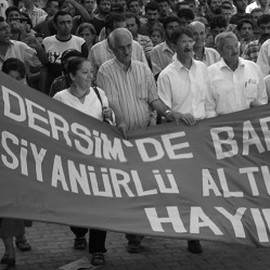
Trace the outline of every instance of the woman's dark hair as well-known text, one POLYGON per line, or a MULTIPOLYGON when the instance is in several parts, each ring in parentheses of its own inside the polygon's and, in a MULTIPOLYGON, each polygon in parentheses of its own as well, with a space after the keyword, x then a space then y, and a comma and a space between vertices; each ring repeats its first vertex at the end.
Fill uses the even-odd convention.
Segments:
POLYGON ((72 82, 71 77, 70 79, 70 74, 75 75, 77 71, 81 68, 83 62, 88 61, 86 58, 81 57, 78 57, 74 58, 69 61, 68 62, 67 68, 67 72, 70 82, 72 82))
POLYGON ((26 74, 26 69, 24 63, 20 60, 16 58, 10 58, 6 60, 3 63, 2 67, 2 71, 7 74, 9 74, 10 71, 16 71, 20 74, 21 78, 25 78, 26 74))

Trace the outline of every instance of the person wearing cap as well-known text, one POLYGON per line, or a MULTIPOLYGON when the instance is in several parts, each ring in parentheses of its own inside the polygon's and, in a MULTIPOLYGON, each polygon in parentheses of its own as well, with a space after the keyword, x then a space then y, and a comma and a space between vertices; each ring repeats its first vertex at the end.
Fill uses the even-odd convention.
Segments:
POLYGON ((79 51, 72 49, 68 50, 66 50, 62 55, 61 59, 61 63, 63 70, 63 74, 55 79, 52 84, 50 89, 49 96, 53 97, 56 93, 69 87, 70 87, 70 83, 67 72, 67 66, 69 61, 74 58, 79 57, 83 57, 82 53, 79 52, 79 51))

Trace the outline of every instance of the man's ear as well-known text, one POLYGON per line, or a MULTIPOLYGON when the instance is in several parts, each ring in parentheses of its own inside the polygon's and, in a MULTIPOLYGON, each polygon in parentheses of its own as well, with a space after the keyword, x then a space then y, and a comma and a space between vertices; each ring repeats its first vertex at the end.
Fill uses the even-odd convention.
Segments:
POLYGON ((112 46, 111 37, 112 36, 108 35, 107 40, 109 48, 114 52, 114 47, 112 46))

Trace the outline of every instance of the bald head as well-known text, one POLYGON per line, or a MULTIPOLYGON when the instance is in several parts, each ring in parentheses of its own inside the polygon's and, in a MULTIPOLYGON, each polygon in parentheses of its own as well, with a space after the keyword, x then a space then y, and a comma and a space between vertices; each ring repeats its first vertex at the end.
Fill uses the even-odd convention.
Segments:
POLYGON ((108 39, 109 43, 111 48, 116 48, 119 43, 122 39, 130 40, 131 43, 133 39, 131 32, 128 29, 124 28, 118 28, 114 30, 113 30, 109 36, 108 39))
POLYGON ((198 21, 193 21, 195 22, 191 22, 189 25, 189 27, 191 31, 195 31, 200 30, 201 32, 201 30, 205 31, 205 26, 202 22, 198 21))
POLYGON ((203 47, 205 42, 206 36, 205 26, 202 22, 196 21, 193 22, 189 24, 189 28, 191 31, 193 35, 193 38, 195 42, 194 47, 203 47))

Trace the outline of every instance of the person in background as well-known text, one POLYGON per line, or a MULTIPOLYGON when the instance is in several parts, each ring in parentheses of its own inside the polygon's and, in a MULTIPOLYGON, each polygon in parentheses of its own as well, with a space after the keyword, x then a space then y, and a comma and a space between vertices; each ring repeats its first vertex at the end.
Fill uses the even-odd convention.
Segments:
POLYGON ((237 26, 238 34, 240 42, 240 54, 241 56, 246 49, 248 45, 254 38, 254 25, 252 21, 247 19, 244 19, 240 21, 237 26))
POLYGON ((230 23, 230 21, 233 14, 233 7, 232 3, 228 0, 224 1, 223 1, 220 7, 221 9, 221 13, 225 18, 228 26, 230 23))
POLYGON ((157 4, 158 2, 159 8, 159 20, 162 24, 164 21, 165 17, 169 16, 171 13, 170 7, 169 0, 156 0, 157 4))
POLYGON ((88 49, 89 53, 91 49, 92 48, 96 41, 97 36, 96 35, 96 31, 93 25, 89 23, 82 23, 78 28, 76 34, 78 36, 84 39, 87 45, 88 49))
POLYGON ((177 13, 177 17, 179 18, 180 27, 186 27, 193 21, 195 17, 193 11, 189 8, 184 8, 180 9, 177 13))
POLYGON ((189 24, 189 29, 191 30, 193 37, 194 42, 195 42, 193 46, 194 55, 194 59, 197 60, 201 61, 207 65, 205 66, 209 66, 219 61, 220 60, 220 56, 219 54, 215 49, 211 48, 205 47, 205 42, 206 36, 205 25, 200 22, 196 21, 189 24))
POLYGON ((209 36, 205 45, 207 47, 216 48, 215 41, 215 37, 219 34, 226 31, 227 27, 227 23, 226 20, 223 15, 216 15, 215 17, 214 15, 210 21, 210 31, 211 35, 210 38, 209 36))
POLYGON ((33 27, 34 26, 38 23, 39 19, 47 14, 44 10, 39 8, 34 5, 34 1, 32 0, 23 0, 24 7, 19 11, 24 12, 28 14, 32 22, 33 27))
POLYGON ((163 42, 164 42, 165 38, 165 33, 163 28, 159 27, 156 27, 152 28, 149 34, 152 41, 154 47, 159 44, 163 42))
POLYGON ((77 36, 70 34, 73 26, 73 22, 71 14, 60 9, 55 15, 53 19, 54 25, 57 30, 57 34, 45 38, 42 42, 44 48, 47 55, 47 60, 46 65, 44 65, 41 71, 40 87, 40 91, 49 94, 50 87, 53 80, 61 75, 62 71, 61 60, 61 56, 63 52, 69 49, 75 49, 81 52, 85 58, 88 54, 88 48, 86 43, 84 39, 77 36))
POLYGON ((254 35, 255 39, 259 39, 260 35, 258 27, 258 23, 257 23, 260 16, 264 14, 262 10, 263 9, 257 8, 256 8, 252 10, 250 14, 252 18, 252 20, 255 26, 254 35))
POLYGON ((246 8, 246 13, 251 13, 252 10, 256 8, 261 8, 264 14, 270 13, 269 12, 269 0, 257 0, 249 4, 246 8))
MULTIPOLYGON (((13 242, 13 238, 16 237, 15 242, 18 249, 22 251, 27 251, 31 250, 31 246, 28 242, 25 236, 25 222, 24 220, 8 218, 0 218, 0 238, 2 238, 5 248, 5 253, 1 259, 0 263, 9 266, 13 266, 16 262, 15 255, 15 251, 13 242)), ((26 69, 24 63, 18 59, 14 58, 10 58, 5 60, 2 66, 2 72, 8 75, 22 84, 26 84, 26 69)))
POLYGON ((25 43, 20 41, 12 40, 10 39, 11 35, 10 31, 10 27, 3 17, 0 17, 0 50, 1 54, 0 63, 0 67, 2 67, 3 62, 9 58, 16 58, 22 61, 26 66, 26 70, 29 71, 30 67, 40 67, 42 63, 46 63, 46 56, 45 52, 40 43, 34 38, 33 43, 31 43, 31 47, 25 43))
POLYGON ((149 36, 150 31, 153 27, 157 26, 162 27, 162 25, 159 21, 159 4, 154 1, 149 1, 145 6, 145 16, 147 20, 147 21, 145 24, 141 24, 141 26, 139 30, 139 34, 149 36))
POLYGON ((62 90, 66 89, 70 87, 70 82, 69 77, 67 73, 67 66, 69 61, 77 57, 83 57, 82 53, 78 51, 73 49, 68 49, 70 50, 67 50, 62 54, 61 59, 62 71, 63 69, 62 75, 56 78, 53 82, 50 89, 49 96, 53 97, 56 93, 62 90))
POLYGON ((127 3, 127 5, 128 11, 133 13, 137 15, 141 20, 141 10, 140 1, 138 0, 129 0, 127 3))
MULTIPOLYGON (((113 114, 112 110, 108 108, 108 100, 103 90, 99 88, 95 88, 91 87, 92 75, 92 69, 91 64, 86 58, 77 57, 68 61, 67 71, 70 81, 70 87, 59 92, 54 95, 53 98, 85 114, 93 117, 101 121, 108 117, 113 122, 113 114)), ((104 253, 106 252, 105 243, 106 235, 106 231, 103 231, 94 229, 90 229, 89 238, 89 253, 92 253, 92 258, 91 263, 95 266, 103 265, 105 261, 104 253)), ((87 228, 83 228, 71 227, 72 231, 76 234, 76 238, 79 236, 86 241, 84 237, 88 230, 87 228)))
POLYGON ((221 56, 221 60, 208 68, 210 84, 206 105, 206 109, 207 117, 213 117, 218 115, 222 115, 235 112, 262 105, 268 103, 268 98, 265 87, 261 70, 257 64, 239 57, 239 42, 235 34, 228 32, 219 34, 216 38, 217 49, 221 56))
POLYGON ((236 14, 232 15, 231 20, 230 18, 230 23, 233 24, 237 25, 242 19, 252 19, 252 16, 249 14, 245 12, 245 11, 247 4, 247 0, 233 0, 233 3, 237 10, 236 14))
POLYGON ((259 18, 257 23, 260 36, 259 34, 259 38, 255 40, 250 42, 247 46, 245 51, 243 52, 242 57, 247 60, 249 60, 255 62, 257 61, 259 52, 261 47, 264 42, 270 38, 270 14, 264 14, 260 17, 259 18))
POLYGON ((132 33, 133 37, 133 39, 139 43, 143 49, 148 62, 150 62, 150 54, 153 48, 153 44, 150 38, 150 37, 139 34, 138 33, 141 24, 139 18, 136 14, 130 13, 125 13, 124 15, 126 19, 126 26, 128 30, 132 33))
POLYGON ((105 21, 108 15, 110 14, 112 6, 111 1, 112 0, 96 0, 97 6, 98 13, 94 16, 94 18, 89 21, 95 28, 97 36, 99 36, 101 31, 105 25, 105 21))
POLYGON ((151 52, 151 59, 152 71, 155 77, 157 78, 159 73, 169 64, 172 62, 172 59, 175 53, 174 48, 171 43, 171 35, 174 30, 180 27, 180 22, 178 17, 171 15, 167 17, 166 17, 163 23, 166 35, 166 40, 163 42, 154 47, 152 51, 151 52))
POLYGON ((47 0, 46 7, 46 11, 48 15, 46 15, 40 18, 38 22, 33 28, 33 29, 40 37, 44 38, 53 34, 52 30, 53 26, 53 17, 57 12, 59 9, 59 2, 56 0, 47 0))

